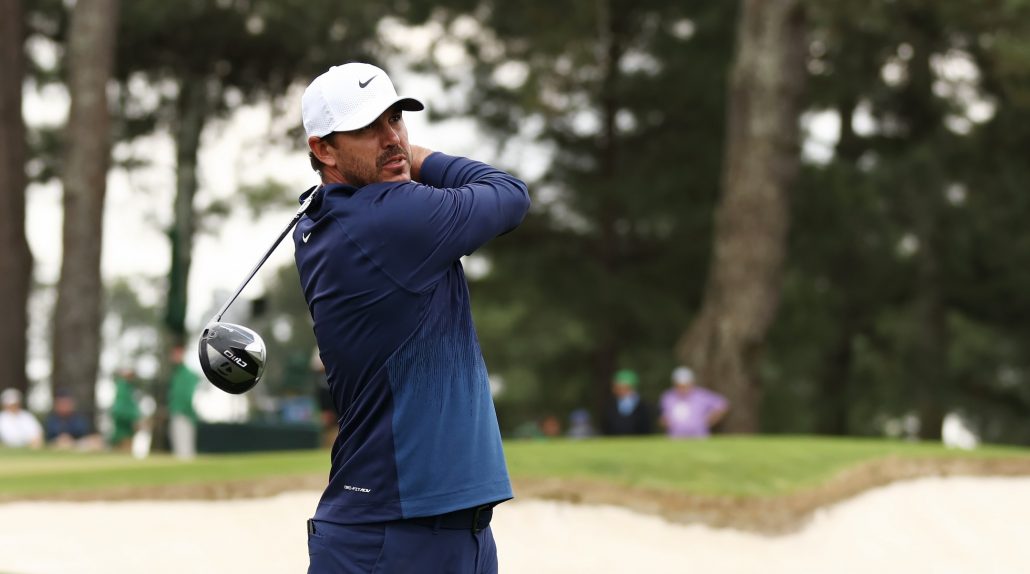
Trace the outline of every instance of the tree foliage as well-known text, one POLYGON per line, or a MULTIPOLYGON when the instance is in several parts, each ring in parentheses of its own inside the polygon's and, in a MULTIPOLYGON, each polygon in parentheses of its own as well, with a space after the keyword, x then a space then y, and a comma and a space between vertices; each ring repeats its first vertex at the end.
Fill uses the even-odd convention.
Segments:
MULTIPOLYGON (((195 157, 202 131, 241 103, 262 101, 279 110, 291 85, 305 82, 331 64, 349 60, 383 61, 389 43, 403 50, 409 37, 380 38, 383 18, 415 25, 434 40, 425 54, 409 54, 420 71, 437 75, 454 98, 430 108, 434 117, 473 116, 500 157, 519 146, 547 159, 547 168, 530 184, 535 206, 517 233, 494 241, 481 255, 490 272, 472 279, 474 314, 488 365, 505 383, 497 408, 506 428, 548 412, 562 414, 582 405, 601 413, 615 368, 634 368, 642 374, 642 395, 652 401, 666 385, 680 334, 698 315, 710 278, 717 203, 730 173, 753 167, 750 162, 732 163, 727 154, 729 83, 740 4, 726 1, 594 0, 506 3, 489 0, 365 3, 240 0, 139 1, 126 3, 118 34, 119 134, 127 138, 161 128, 176 135, 179 196, 167 324, 181 334, 198 184, 195 157)), ((1030 146, 1030 5, 1026 0, 949 1, 908 0, 805 2, 809 14, 804 107, 809 127, 839 120, 839 130, 809 129, 807 145, 824 139, 822 155, 807 155, 789 195, 790 233, 779 287, 783 296, 756 374, 763 382, 761 431, 880 434, 889 420, 917 414, 924 438, 936 436, 943 413, 960 411, 991 441, 1030 442, 1024 419, 1030 408, 1030 266, 1030 238, 1023 229, 1030 213, 1026 151, 1030 146)), ((284 316, 305 310, 269 299, 261 328, 287 332, 282 353, 310 345, 299 319, 282 328, 284 316)), ((59 38, 67 24, 64 5, 53 0, 33 0, 27 29, 59 38)), ((247 202, 275 201, 282 191, 270 185, 247 190, 247 202)), ((54 147, 56 134, 29 134, 33 152, 54 147)), ((34 178, 52 174, 55 162, 30 161, 34 178)))
POLYGON ((473 12, 482 33, 461 35, 462 19, 439 14, 472 56, 473 85, 466 110, 502 142, 516 133, 546 145, 553 153, 548 171, 531 186, 535 206, 515 237, 500 239, 490 246, 491 274, 473 284, 474 313, 489 366, 505 378, 506 389, 499 399, 499 410, 512 424, 546 410, 563 411, 582 405, 601 413, 608 396, 610 376, 617 367, 640 370, 647 396, 663 386, 673 365, 672 346, 701 296, 710 243, 712 207, 719 188, 726 80, 732 42, 734 5, 723 2, 670 3, 613 1, 518 5, 482 2, 473 12))
MULTIPOLYGON (((944 412, 960 411, 992 440, 1028 440, 1014 423, 1026 410, 1026 292, 1025 240, 1018 224, 1026 219, 1025 161, 1028 90, 1028 2, 961 3, 897 0, 872 2, 807 3, 811 14, 805 110, 843 118, 827 159, 807 161, 791 194, 792 227, 783 279, 783 300, 760 371, 766 383, 761 429, 783 432, 880 433, 889 419, 912 413, 921 417, 923 437, 936 436, 944 412)), ((499 408, 514 420, 599 402, 607 393, 607 377, 614 365, 636 367, 644 373, 644 396, 654 398, 666 379, 676 335, 698 310, 712 234, 711 219, 722 166, 727 75, 735 10, 731 3, 587 3, 505 6, 492 2, 453 2, 425 15, 445 27, 440 43, 460 42, 472 59, 470 100, 464 109, 501 142, 518 135, 536 141, 554 153, 548 171, 532 185, 535 208, 516 236, 499 240, 488 251, 492 272, 473 284, 477 321, 488 362, 508 383, 499 408)), ((430 66, 457 86, 470 79, 450 65, 430 66)))
POLYGON ((307 80, 331 65, 350 59, 368 59, 373 51, 370 41, 387 6, 374 4, 344 4, 328 2, 225 0, 194 0, 183 2, 140 1, 128 4, 119 33, 118 75, 124 86, 126 125, 131 132, 165 126, 172 132, 176 145, 176 196, 174 204, 174 223, 169 232, 172 254, 165 325, 173 339, 185 338, 186 297, 196 223, 197 159, 202 132, 210 120, 225 115, 242 102, 262 100, 274 106, 285 99, 289 87, 298 80, 307 80), (161 96, 156 104, 146 105, 134 96, 133 81, 142 82, 148 92, 156 90, 161 96))
POLYGON ((770 429, 838 433, 879 433, 885 420, 911 413, 919 415, 922 437, 939 437, 941 416, 947 411, 959 411, 990 439, 1026 442, 1029 437, 1017 421, 1028 409, 1025 348, 1026 272, 1017 262, 1028 255, 1020 224, 1027 216, 1025 161, 1017 159, 1026 148, 1026 81, 1030 67, 1023 38, 1030 19, 1027 2, 936 3, 913 1, 828 4, 814 9, 819 35, 811 47, 812 108, 836 112, 844 121, 831 161, 806 168, 793 209, 795 216, 783 316, 772 337, 776 351, 767 362, 775 390, 765 406, 770 429))

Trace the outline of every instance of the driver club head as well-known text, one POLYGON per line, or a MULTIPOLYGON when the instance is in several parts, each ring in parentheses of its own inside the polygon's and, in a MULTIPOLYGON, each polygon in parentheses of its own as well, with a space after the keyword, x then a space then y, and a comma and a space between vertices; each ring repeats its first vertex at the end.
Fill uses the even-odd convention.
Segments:
POLYGON ((261 337, 251 329, 236 324, 220 322, 213 322, 206 326, 199 340, 199 357, 202 369, 206 377, 214 386, 230 394, 242 394, 254 387, 259 381, 263 373, 266 356, 266 347, 261 337))

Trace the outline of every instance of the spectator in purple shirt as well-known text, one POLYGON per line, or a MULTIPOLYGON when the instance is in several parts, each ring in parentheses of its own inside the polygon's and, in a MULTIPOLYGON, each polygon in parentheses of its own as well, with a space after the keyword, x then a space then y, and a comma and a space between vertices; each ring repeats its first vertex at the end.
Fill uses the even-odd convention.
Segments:
POLYGON ((661 424, 666 430, 668 436, 676 438, 700 438, 709 436, 711 428, 717 424, 725 415, 729 408, 728 400, 721 395, 705 388, 697 386, 693 371, 681 365, 672 372, 673 387, 662 395, 660 404, 661 408, 661 424))

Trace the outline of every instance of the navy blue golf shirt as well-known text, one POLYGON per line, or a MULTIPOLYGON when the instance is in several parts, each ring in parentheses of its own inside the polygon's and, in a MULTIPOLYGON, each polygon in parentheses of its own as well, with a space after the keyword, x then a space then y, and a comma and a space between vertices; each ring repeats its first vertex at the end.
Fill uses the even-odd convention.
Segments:
POLYGON ((435 152, 424 161, 419 182, 376 183, 358 189, 348 185, 326 185, 294 230, 295 257, 339 421, 339 435, 333 447, 329 481, 314 518, 344 524, 375 522, 435 515, 513 497, 486 371, 471 316, 468 290, 459 258, 518 225, 530 207, 525 184, 512 176, 480 162, 435 152))

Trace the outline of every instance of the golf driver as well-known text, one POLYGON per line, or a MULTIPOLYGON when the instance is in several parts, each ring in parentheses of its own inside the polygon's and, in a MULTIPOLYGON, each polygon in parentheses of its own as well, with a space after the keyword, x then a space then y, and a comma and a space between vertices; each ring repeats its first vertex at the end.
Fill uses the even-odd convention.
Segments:
POLYGON ((221 322, 221 318, 249 282, 303 215, 321 188, 312 191, 290 222, 232 295, 206 325, 199 339, 199 357, 202 369, 206 377, 214 386, 230 394, 241 394, 253 388, 260 380, 263 373, 266 359, 266 347, 260 335, 248 328, 237 324, 221 322))

